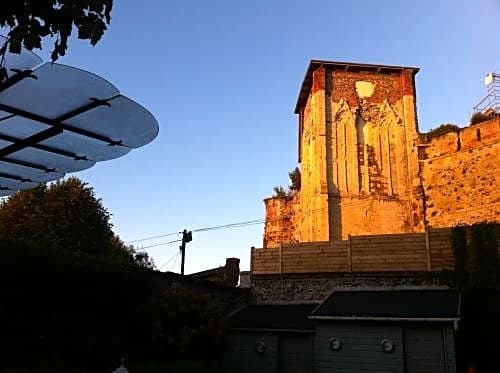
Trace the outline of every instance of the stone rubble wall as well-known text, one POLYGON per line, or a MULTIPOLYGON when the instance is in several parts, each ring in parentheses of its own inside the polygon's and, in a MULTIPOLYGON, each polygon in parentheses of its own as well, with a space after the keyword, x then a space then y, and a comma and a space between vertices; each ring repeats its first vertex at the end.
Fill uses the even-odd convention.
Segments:
POLYGON ((422 161, 422 173, 425 197, 426 219, 429 225, 433 227, 447 227, 459 224, 472 224, 485 221, 500 222, 500 117, 492 120, 475 125, 432 139, 426 150, 426 159, 422 161))
POLYGON ((414 81, 410 71, 388 74, 371 72, 330 70, 320 66, 312 75, 312 86, 307 100, 299 115, 299 159, 301 163, 301 189, 295 196, 284 201, 266 200, 266 222, 263 247, 277 247, 286 243, 344 240, 350 235, 370 235, 396 233, 424 233, 426 223, 431 227, 448 227, 458 224, 470 224, 483 221, 500 221, 500 194, 498 186, 500 179, 500 117, 431 139, 429 143, 421 143, 416 117, 414 81))
POLYGON ((409 272, 399 273, 358 273, 322 275, 314 276, 310 275, 306 276, 252 276, 252 291, 254 302, 259 303, 271 303, 275 304, 286 303, 321 302, 334 291, 359 290, 401 290, 442 289, 446 287, 441 284, 439 278, 436 274, 409 272))

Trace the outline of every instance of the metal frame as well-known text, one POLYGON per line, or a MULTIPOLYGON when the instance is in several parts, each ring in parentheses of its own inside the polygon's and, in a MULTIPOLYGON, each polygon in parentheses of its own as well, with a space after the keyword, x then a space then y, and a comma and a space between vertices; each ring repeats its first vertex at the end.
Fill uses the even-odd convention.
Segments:
MULTIPOLYGON (((81 107, 72 110, 62 115, 55 119, 51 119, 23 110, 4 104, 0 104, 0 110, 12 114, 8 116, 0 119, 0 122, 18 116, 52 126, 50 128, 37 133, 24 139, 21 139, 11 136, 0 134, 0 140, 11 142, 13 143, 0 149, 0 160, 6 162, 48 172, 55 172, 56 170, 34 163, 15 160, 7 157, 9 155, 23 149, 30 147, 76 160, 89 160, 86 156, 78 156, 77 154, 54 147, 43 145, 38 143, 58 135, 66 131, 74 133, 106 143, 110 146, 122 146, 122 142, 111 139, 93 132, 62 123, 62 122, 100 106, 111 106, 109 101, 116 96, 106 99, 102 99, 90 98, 90 103, 81 107)), ((17 74, 0 83, 0 92, 5 90, 26 78, 38 79, 32 70, 13 70, 17 74)), ((23 182, 34 182, 30 179, 6 173, 0 173, 0 176, 6 178, 23 182)), ((4 190, 9 188, 0 188, 4 190)))
MULTIPOLYGON (((9 143, 0 147, 0 161, 7 170, 0 169, 0 177, 4 179, 4 184, 0 184, 0 191, 23 189, 31 186, 21 183, 36 183, 56 179, 72 169, 76 170, 91 167, 97 162, 94 158, 91 146, 88 155, 85 146, 87 141, 90 147, 95 140, 99 145, 95 158, 99 158, 103 152, 103 160, 115 158, 124 152, 136 147, 144 145, 153 139, 157 135, 157 122, 153 117, 151 121, 151 128, 156 131, 152 138, 148 135, 140 145, 130 145, 124 144, 128 132, 120 132, 120 126, 116 127, 116 132, 123 135, 112 138, 115 132, 108 132, 108 135, 101 134, 92 128, 86 129, 67 123, 71 119, 102 106, 112 107, 112 99, 123 97, 116 88, 110 91, 105 91, 112 96, 102 98, 88 97, 88 102, 80 107, 74 108, 55 118, 51 118, 34 112, 29 105, 24 109, 17 107, 17 100, 22 100, 22 94, 12 102, 0 102, 0 131, 3 125, 10 128, 0 135, 0 140, 9 143), (70 144, 60 144, 59 137, 50 145, 42 143, 63 133, 69 133, 83 140, 84 147, 81 153, 73 150, 70 144), (43 126, 41 130, 37 127, 31 127, 31 131, 38 131, 25 134, 16 134, 15 125, 23 125, 16 118, 23 118, 43 126), (29 158, 18 157, 14 154, 28 148, 40 151, 29 158), (51 165, 49 160, 44 160, 44 156, 60 156, 61 165, 51 165), (106 151, 106 146, 113 147, 120 147, 115 151, 106 151)), ((42 76, 36 72, 41 62, 41 58, 37 66, 35 62, 31 63, 27 69, 17 69, 11 68, 8 75, 5 68, 0 66, 5 73, 0 79, 0 92, 7 90, 25 79, 33 79, 38 80, 42 76)), ((83 118, 84 123, 88 122, 88 118, 83 118)), ((117 103, 116 110, 121 106, 117 103)), ((98 118, 101 112, 97 112, 98 118)), ((1 196, 7 193, 0 193, 1 196)), ((132 125, 136 123, 126 123, 132 125)))

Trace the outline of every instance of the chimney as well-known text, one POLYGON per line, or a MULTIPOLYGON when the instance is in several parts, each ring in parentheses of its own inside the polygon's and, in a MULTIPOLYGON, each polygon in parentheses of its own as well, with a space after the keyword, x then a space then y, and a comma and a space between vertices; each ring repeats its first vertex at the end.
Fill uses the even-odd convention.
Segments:
POLYGON ((224 273, 224 283, 229 286, 237 286, 238 284, 240 270, 239 269, 239 264, 240 260, 237 258, 227 258, 224 273))

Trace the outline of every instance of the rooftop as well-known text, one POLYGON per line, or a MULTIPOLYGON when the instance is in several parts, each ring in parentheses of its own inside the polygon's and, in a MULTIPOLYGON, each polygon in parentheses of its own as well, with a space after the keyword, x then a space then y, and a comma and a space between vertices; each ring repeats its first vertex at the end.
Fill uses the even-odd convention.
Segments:
POLYGON ((233 314, 229 319, 230 326, 234 329, 283 330, 315 331, 315 324, 313 320, 309 320, 308 315, 318 306, 317 302, 312 304, 269 304, 249 305, 233 314))
POLYGON ((333 70, 354 71, 366 71, 380 73, 391 73, 396 72, 398 73, 404 70, 409 70, 415 75, 419 70, 419 68, 413 67, 398 66, 386 65, 370 64, 350 62, 331 61, 319 60, 311 60, 310 62, 300 89, 294 113, 299 114, 301 107, 305 106, 312 84, 312 74, 318 67, 323 66, 327 67, 333 70))
POLYGON ((341 291, 332 293, 320 306, 311 313, 311 318, 340 319, 378 318, 385 319, 451 319, 460 317, 461 300, 459 292, 451 290, 400 290, 396 291, 380 290, 381 291, 341 291))

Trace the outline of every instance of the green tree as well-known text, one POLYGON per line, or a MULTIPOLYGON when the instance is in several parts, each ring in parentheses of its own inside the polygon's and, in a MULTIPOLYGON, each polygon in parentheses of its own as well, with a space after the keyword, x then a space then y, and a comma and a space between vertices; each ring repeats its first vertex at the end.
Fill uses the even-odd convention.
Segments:
POLYGON ((274 193, 273 197, 281 198, 285 198, 288 197, 288 193, 284 188, 283 186, 278 186, 274 187, 274 193))
POLYGON ((473 114, 470 119, 470 125, 481 123, 481 122, 489 120, 493 118, 492 116, 489 116, 481 112, 477 112, 473 114))
POLYGON ((0 51, 5 52, 7 47, 11 53, 20 53, 22 45, 29 50, 41 49, 41 39, 50 36, 56 38, 51 57, 54 62, 60 56, 64 56, 68 47, 67 43, 74 26, 78 31, 78 38, 88 40, 93 46, 100 40, 110 22, 113 0, 7 0, 3 0, 0 12, 0 26, 8 28, 7 42, 0 51))
POLYGON ((300 190, 301 186, 301 173, 299 167, 295 167, 295 169, 289 172, 288 175, 290 179, 291 183, 286 190, 283 186, 278 186, 274 187, 274 192, 273 197, 280 198, 288 198, 292 197, 300 190))
POLYGON ((301 173, 299 167, 295 167, 295 169, 290 172, 289 171, 289 176, 291 183, 290 187, 289 185, 289 190, 292 191, 299 191, 301 187, 301 173))
POLYGON ((92 187, 75 177, 71 177, 48 185, 41 185, 36 188, 18 192, 0 204, 0 235, 18 240, 26 240, 34 242, 41 248, 46 247, 90 255, 113 255, 146 268, 151 268, 155 265, 146 253, 138 251, 131 246, 127 246, 113 233, 110 219, 111 215, 96 196, 92 187))
POLYGON ((20 191, 9 198, 0 205, 0 232, 6 236, 18 239, 28 239, 42 243, 48 243, 52 246, 63 248, 78 252, 95 253, 111 250, 112 245, 113 233, 111 229, 110 214, 102 205, 101 200, 97 199, 92 188, 75 177, 55 182, 49 186, 41 185, 35 189, 20 191))

